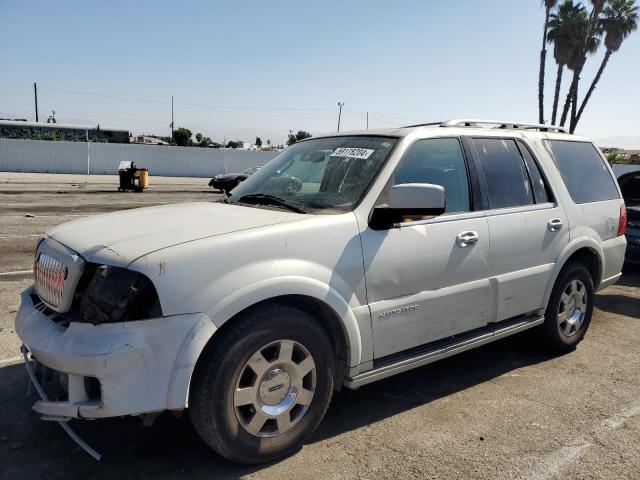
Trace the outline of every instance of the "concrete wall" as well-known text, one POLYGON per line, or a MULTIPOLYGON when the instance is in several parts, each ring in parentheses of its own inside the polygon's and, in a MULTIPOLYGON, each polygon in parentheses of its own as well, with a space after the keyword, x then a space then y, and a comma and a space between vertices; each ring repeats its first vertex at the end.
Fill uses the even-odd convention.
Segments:
POLYGON ((151 175, 166 176, 208 177, 224 172, 238 172, 255 165, 264 165, 278 153, 242 150, 126 144, 63 142, 35 140, 0 139, 0 171, 9 172, 24 172, 86 174, 89 163, 89 174, 116 174, 120 161, 134 161, 138 167, 149 169, 151 175))

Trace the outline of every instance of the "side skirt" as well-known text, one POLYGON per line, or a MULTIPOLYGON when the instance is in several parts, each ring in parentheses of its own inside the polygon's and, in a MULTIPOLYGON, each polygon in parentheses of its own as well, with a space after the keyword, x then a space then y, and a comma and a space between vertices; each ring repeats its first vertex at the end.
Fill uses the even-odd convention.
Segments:
POLYGON ((462 352, 478 347, 532 328, 544 323, 544 316, 520 316, 506 321, 490 324, 482 328, 446 339, 433 342, 375 360, 373 369, 345 379, 345 386, 354 389, 372 382, 383 379, 396 374, 429 364, 462 352))

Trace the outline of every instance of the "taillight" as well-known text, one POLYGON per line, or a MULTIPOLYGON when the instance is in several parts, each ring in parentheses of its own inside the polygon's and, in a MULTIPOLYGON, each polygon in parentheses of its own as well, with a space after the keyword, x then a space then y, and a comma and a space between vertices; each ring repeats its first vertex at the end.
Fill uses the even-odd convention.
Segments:
POLYGON ((627 219, 626 205, 623 203, 620 208, 619 223, 618 227, 617 236, 621 236, 624 235, 626 229, 627 219))

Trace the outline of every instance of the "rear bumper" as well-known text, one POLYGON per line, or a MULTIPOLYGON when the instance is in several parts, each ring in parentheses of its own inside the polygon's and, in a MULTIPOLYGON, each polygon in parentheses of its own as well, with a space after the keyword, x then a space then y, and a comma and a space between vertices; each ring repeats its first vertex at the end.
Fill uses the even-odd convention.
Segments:
POLYGON ((613 276, 602 280, 598 286, 597 291, 598 292, 616 283, 620 278, 622 274, 623 273, 619 273, 613 276))
POLYGON ((21 294, 21 304, 16 316, 15 331, 31 354, 40 364, 62 374, 66 382, 67 398, 59 401, 41 400, 34 404, 33 409, 42 415, 57 418, 102 418, 184 408, 186 404, 188 385, 195 359, 187 360, 183 354, 188 351, 192 338, 205 327, 211 328, 212 323, 205 315, 197 313, 115 324, 96 325, 73 322, 66 328, 60 325, 34 305, 32 287, 21 294), (87 377, 98 379, 100 387, 98 395, 90 395, 85 386, 87 377))

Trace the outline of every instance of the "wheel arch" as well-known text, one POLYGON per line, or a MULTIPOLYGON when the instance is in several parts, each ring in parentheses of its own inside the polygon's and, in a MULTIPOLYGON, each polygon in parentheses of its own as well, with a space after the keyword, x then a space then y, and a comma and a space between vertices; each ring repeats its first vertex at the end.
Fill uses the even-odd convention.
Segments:
POLYGON ((168 394, 167 409, 179 409, 187 407, 191 379, 198 361, 207 346, 227 330, 233 327, 234 322, 243 313, 269 303, 281 303, 300 309, 315 318, 326 331, 335 349, 337 365, 334 385, 339 389, 348 368, 360 364, 362 355, 362 340, 357 320, 348 303, 331 287, 313 279, 288 277, 271 279, 244 287, 217 304, 207 315, 211 320, 210 325, 203 325, 189 335, 175 363, 174 370, 168 394))
POLYGON ((602 275, 604 271, 604 264, 605 258, 603 250, 598 243, 591 239, 580 239, 570 243, 563 251, 560 256, 553 271, 552 280, 549 284, 545 293, 545 306, 548 302, 560 272, 564 269, 566 265, 572 262, 579 263, 585 266, 591 274, 594 284, 594 288, 596 291, 602 279, 602 275))

